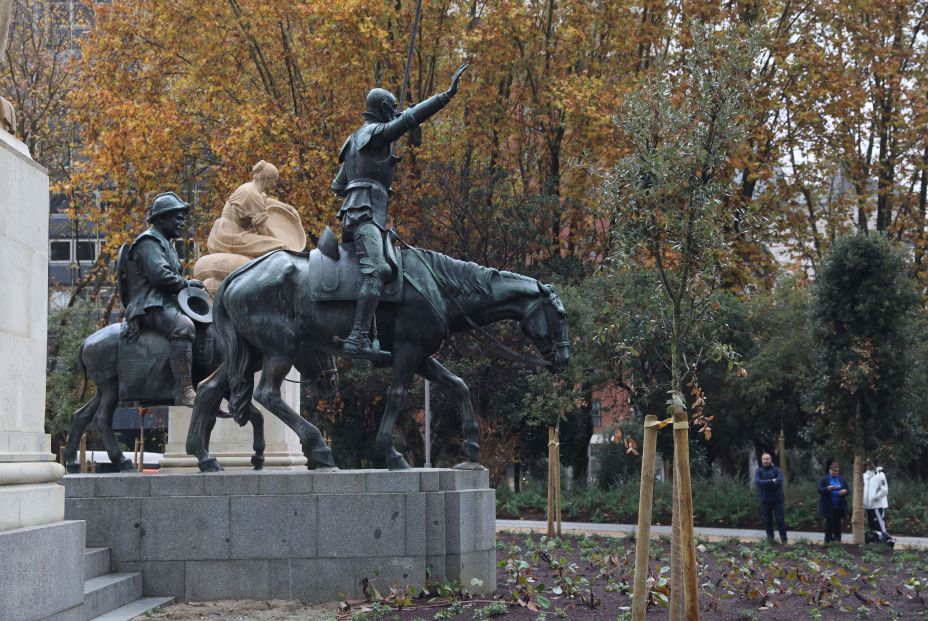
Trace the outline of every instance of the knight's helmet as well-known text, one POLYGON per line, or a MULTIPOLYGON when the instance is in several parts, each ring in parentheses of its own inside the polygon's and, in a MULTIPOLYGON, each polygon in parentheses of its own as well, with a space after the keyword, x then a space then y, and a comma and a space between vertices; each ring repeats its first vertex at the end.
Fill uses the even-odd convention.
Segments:
POLYGON ((388 122, 393 120, 393 118, 385 118, 382 105, 386 103, 390 104, 394 110, 394 117, 396 114, 397 98, 389 91, 382 88, 375 88, 369 91, 366 100, 366 113, 373 116, 380 122, 388 122))
POLYGON ((189 210, 189 204, 183 201, 178 195, 173 192, 166 192, 156 196, 153 201, 147 212, 146 219, 150 223, 157 217, 162 214, 179 210, 189 210))

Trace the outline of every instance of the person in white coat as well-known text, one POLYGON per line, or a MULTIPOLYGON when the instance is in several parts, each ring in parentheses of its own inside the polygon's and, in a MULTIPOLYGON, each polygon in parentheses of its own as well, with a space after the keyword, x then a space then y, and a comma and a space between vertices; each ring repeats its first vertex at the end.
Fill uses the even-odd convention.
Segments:
POLYGON ((879 540, 886 542, 891 541, 886 526, 885 516, 888 505, 888 484, 882 467, 876 466, 872 461, 868 461, 866 471, 863 476, 864 488, 864 505, 867 515, 869 530, 875 533, 879 533, 879 540))

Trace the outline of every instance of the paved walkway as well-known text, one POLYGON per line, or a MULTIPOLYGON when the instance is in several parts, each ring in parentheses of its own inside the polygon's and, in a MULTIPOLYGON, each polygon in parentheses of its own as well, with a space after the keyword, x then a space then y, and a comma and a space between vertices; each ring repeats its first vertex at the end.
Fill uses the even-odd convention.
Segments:
MULTIPOLYGON (((636 531, 636 525, 569 522, 562 522, 562 533, 589 534, 616 536, 631 534, 636 531)), ((766 539, 766 532, 761 530, 702 527, 696 526, 695 531, 697 537, 711 541, 735 538, 745 541, 757 541, 766 539)), ((535 532, 546 532, 548 524, 544 521, 496 519, 496 531, 535 532)), ((895 536, 896 549, 928 549, 928 537, 895 536)), ((823 543, 823 534, 819 532, 803 532, 789 531, 790 542, 803 541, 817 543, 823 543)), ((652 538, 664 535, 670 537, 672 527, 651 525, 652 538)), ((850 543, 851 535, 847 532, 843 537, 845 543, 850 543)))

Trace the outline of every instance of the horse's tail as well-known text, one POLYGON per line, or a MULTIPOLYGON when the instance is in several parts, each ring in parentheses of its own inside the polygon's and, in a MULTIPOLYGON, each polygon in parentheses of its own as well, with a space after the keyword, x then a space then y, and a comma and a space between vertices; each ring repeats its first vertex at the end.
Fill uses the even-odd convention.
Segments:
POLYGON ((230 392, 229 399, 229 412, 237 421, 248 420, 250 416, 250 407, 254 386, 251 370, 251 356, 250 347, 239 335, 224 305, 224 296, 228 286, 241 272, 234 272, 223 281, 216 294, 213 306, 213 317, 223 354, 223 363, 226 367, 230 392))
POLYGON ((78 362, 81 375, 81 385, 77 401, 82 401, 85 395, 88 383, 88 374, 86 365, 83 360, 83 354, 85 342, 84 341, 80 346, 78 354, 78 362))

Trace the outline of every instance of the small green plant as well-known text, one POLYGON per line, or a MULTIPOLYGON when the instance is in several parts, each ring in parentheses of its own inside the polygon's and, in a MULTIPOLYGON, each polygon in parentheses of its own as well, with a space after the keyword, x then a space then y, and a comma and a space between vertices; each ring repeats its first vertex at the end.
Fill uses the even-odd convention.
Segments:
POLYGON ((390 606, 379 602, 372 602, 369 606, 358 611, 352 614, 351 621, 372 621, 377 619, 381 619, 389 615, 393 610, 390 606))
POLYGON ((809 611, 809 617, 810 621, 822 621, 822 616, 821 611, 817 608, 811 608, 809 611))
POLYGON ((454 601, 445 609, 440 611, 433 616, 434 621, 439 621, 452 618, 460 614, 464 613, 467 607, 461 601, 454 601))
POLYGON ((757 617, 752 610, 743 609, 739 613, 739 619, 746 621, 757 621, 757 617))
POLYGON ((473 617, 474 621, 484 621, 489 618, 505 616, 508 612, 506 603, 501 602, 494 602, 482 608, 476 609, 473 617))

